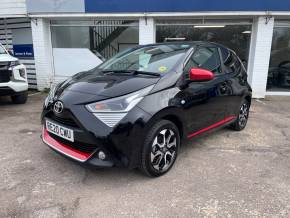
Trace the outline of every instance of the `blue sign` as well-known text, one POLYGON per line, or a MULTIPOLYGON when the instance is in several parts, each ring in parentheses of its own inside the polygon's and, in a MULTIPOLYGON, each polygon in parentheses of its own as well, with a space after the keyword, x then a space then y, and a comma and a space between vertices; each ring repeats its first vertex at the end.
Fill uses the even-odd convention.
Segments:
POLYGON ((13 45, 13 52, 15 57, 22 58, 32 58, 34 57, 33 46, 32 44, 20 44, 18 45, 13 45))
POLYGON ((141 0, 85 0, 85 12, 92 13, 105 13, 138 12, 186 12, 227 11, 290 11, 290 0, 245 0, 241 1, 237 0, 141 0))

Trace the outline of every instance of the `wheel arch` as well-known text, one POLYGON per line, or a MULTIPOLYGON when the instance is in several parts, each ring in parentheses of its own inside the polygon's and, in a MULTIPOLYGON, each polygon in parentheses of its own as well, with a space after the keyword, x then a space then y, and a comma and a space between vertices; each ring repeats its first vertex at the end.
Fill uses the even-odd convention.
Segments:
POLYGON ((179 131, 180 136, 181 140, 184 135, 185 131, 185 126, 184 119, 178 114, 182 114, 182 113, 181 109, 173 107, 174 108, 170 108, 164 109, 156 113, 149 121, 147 125, 147 130, 148 130, 157 122, 161 120, 166 120, 170 121, 175 124, 179 131))
POLYGON ((245 100, 247 100, 251 106, 251 102, 252 98, 251 95, 247 95, 245 96, 245 100))
POLYGON ((183 127, 184 129, 183 125, 184 125, 178 116, 170 114, 164 116, 160 119, 168 120, 175 124, 179 131, 180 137, 181 138, 183 138, 184 134, 184 130, 183 127))

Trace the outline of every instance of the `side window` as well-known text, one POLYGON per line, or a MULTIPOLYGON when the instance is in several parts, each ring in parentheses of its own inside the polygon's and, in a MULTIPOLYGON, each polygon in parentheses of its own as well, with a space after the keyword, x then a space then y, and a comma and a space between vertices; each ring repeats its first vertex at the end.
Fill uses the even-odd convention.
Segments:
POLYGON ((233 52, 228 50, 229 49, 221 48, 222 60, 223 60, 226 71, 228 73, 234 72, 240 70, 241 66, 241 64, 238 58, 233 52))
POLYGON ((184 70, 185 72, 189 72, 190 69, 195 67, 197 68, 201 68, 206 69, 213 72, 217 74, 221 73, 221 65, 219 53, 218 48, 212 47, 202 47, 193 53, 193 54, 186 65, 184 70))
POLYGON ((186 78, 189 77, 189 72, 191 68, 196 68, 197 66, 193 61, 191 56, 190 58, 186 64, 184 68, 184 71, 186 78))
POLYGON ((220 49, 222 58, 224 64, 226 65, 227 62, 228 64, 230 57, 231 59, 231 54, 229 50, 225 48, 221 47, 220 49))

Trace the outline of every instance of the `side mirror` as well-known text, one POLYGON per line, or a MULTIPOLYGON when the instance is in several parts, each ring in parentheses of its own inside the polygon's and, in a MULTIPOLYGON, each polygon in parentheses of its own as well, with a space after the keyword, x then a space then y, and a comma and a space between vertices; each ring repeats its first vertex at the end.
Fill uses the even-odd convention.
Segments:
POLYGON ((8 52, 11 56, 14 56, 13 51, 9 49, 8 52))
POLYGON ((194 68, 190 69, 189 75, 190 81, 209 81, 213 79, 214 78, 214 74, 211 71, 199 68, 194 68))

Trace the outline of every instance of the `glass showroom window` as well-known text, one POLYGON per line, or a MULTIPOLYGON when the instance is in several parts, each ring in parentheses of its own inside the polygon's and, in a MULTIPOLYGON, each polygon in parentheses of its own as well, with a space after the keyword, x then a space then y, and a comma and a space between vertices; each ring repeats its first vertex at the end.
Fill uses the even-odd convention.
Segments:
POLYGON ((169 22, 158 21, 156 25, 156 41, 160 42, 177 40, 194 41, 205 41, 216 42, 226 46, 234 50, 246 65, 248 60, 250 41, 251 37, 251 26, 250 21, 241 22, 237 23, 230 23, 224 20, 214 20, 215 24, 214 22, 209 20, 200 20, 197 19, 193 20, 177 20, 169 22))
POLYGON ((273 37, 272 42, 271 54, 269 68, 267 84, 267 91, 290 91, 290 25, 288 26, 278 26, 274 27, 273 37))
POLYGON ((91 69, 99 64, 104 60, 109 58, 121 51, 139 44, 139 25, 138 21, 130 20, 98 20, 76 21, 72 20, 70 21, 60 20, 54 21, 51 21, 51 29, 54 65, 55 71, 55 75, 60 76, 70 76, 80 71, 83 71, 91 69))
POLYGON ((137 21, 129 20, 100 20, 98 21, 52 21, 51 27, 52 37, 52 43, 54 48, 88 48, 99 57, 107 59, 119 52, 123 50, 133 46, 138 45, 139 41, 139 27, 137 21))

